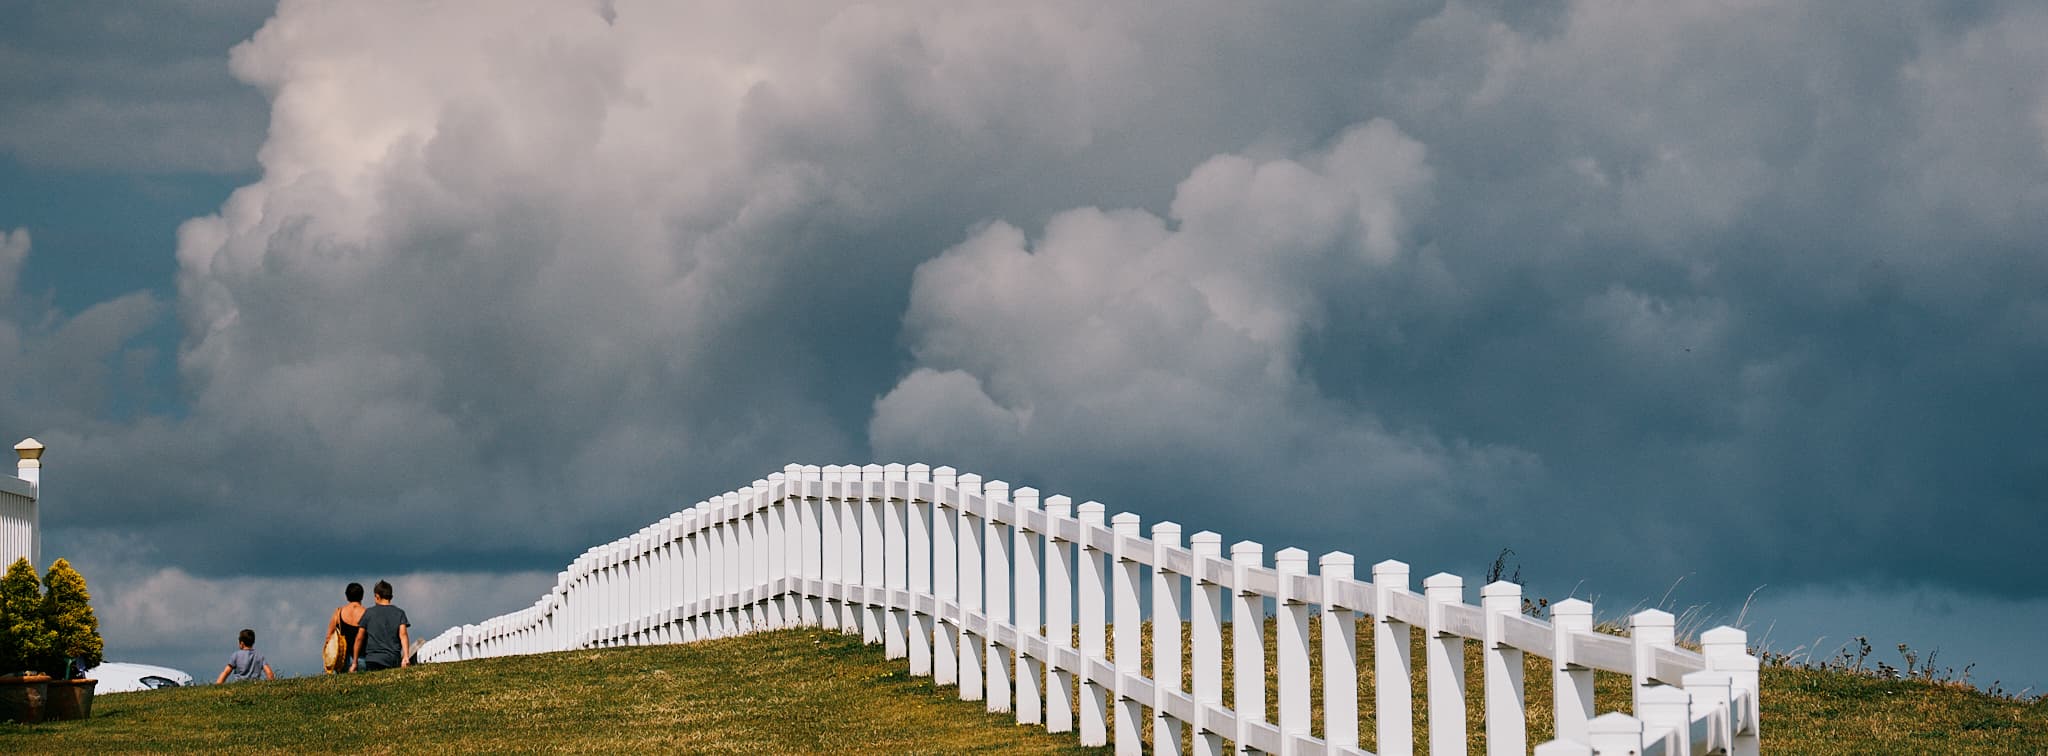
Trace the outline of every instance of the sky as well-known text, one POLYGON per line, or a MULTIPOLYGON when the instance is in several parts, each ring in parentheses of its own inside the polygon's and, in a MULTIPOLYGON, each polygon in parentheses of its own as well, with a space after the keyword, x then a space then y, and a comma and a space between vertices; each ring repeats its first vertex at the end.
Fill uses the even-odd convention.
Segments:
POLYGON ((928 462, 1243 539, 1479 577, 1504 548, 1535 596, 1593 598, 1604 617, 1655 605, 1745 627, 1776 650, 1825 656, 1860 634, 1896 665, 1901 641, 2007 689, 2048 689, 2048 660, 2029 644, 2048 614, 2038 555, 2048 529, 2048 123, 2048 9, 2037 3, 1519 2, 980 2, 44 2, 4 1, 0 36, 0 434, 45 442, 45 554, 72 558, 91 582, 111 659, 174 665, 210 680, 247 626, 281 671, 308 674, 343 584, 390 578, 423 636, 531 604, 575 554, 792 463, 928 462))

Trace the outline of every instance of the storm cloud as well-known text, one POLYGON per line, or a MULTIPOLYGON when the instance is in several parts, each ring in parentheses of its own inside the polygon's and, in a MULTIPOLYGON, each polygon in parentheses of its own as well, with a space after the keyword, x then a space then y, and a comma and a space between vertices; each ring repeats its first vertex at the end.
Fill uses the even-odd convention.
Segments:
MULTIPOLYGON (((9 362, 101 365, 56 414, 11 388, 0 411, 49 443, 53 541, 87 544, 152 533, 146 573, 202 581, 327 579, 373 565, 410 573, 543 576, 582 549, 789 462, 931 461, 1244 538, 1471 573, 1511 546, 1538 592, 1590 591, 1630 603, 1683 579, 1697 601, 1731 605, 1762 583, 1817 595, 1893 587, 2037 607, 2048 593, 2028 577, 2048 504, 2048 255, 2048 11, 2027 3, 1824 6, 1788 3, 1408 2, 1251 8, 1229 3, 619 3, 287 3, 231 56, 231 72, 270 104, 257 179, 178 231, 175 303, 142 293, 72 317, 18 297, 9 362), (176 369, 175 412, 110 411, 133 334, 166 316, 183 328, 176 369), (69 326, 98 340, 47 337, 69 326)), ((188 165, 234 165, 197 136, 170 137, 188 165)), ((26 234, 0 245, 0 275, 27 253, 26 234)), ((91 163, 50 140, 47 164, 91 163)), ((0 113, 42 124, 62 107, 0 113)))

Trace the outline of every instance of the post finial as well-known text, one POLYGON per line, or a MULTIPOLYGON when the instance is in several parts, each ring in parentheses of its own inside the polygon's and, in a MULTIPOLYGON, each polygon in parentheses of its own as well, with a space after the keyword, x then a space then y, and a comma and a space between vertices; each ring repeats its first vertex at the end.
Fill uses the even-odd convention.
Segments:
POLYGON ((21 461, 26 462, 39 460, 45 448, 43 444, 31 436, 14 445, 14 449, 21 461))

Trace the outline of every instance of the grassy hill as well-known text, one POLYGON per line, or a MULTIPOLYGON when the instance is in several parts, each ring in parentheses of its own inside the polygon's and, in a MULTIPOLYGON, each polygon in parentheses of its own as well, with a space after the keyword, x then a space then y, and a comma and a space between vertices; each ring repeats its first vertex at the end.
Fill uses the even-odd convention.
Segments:
MULTIPOLYGON (((323 677, 102 696, 90 721, 25 726, 0 723, 0 752, 265 751, 500 751, 519 750, 711 752, 1084 753, 1071 735, 1055 736, 1013 724, 930 684, 851 636, 808 630, 791 630, 692 645, 569 652, 419 667, 370 675, 323 677)), ((2048 753, 2048 704, 1998 698, 1957 686, 1794 668, 1773 668, 1763 673, 1765 751, 1785 753, 2048 753)), ((1532 658, 1528 692, 1535 743, 1547 738, 1548 673, 1532 658)), ((1626 706, 1627 680, 1602 674, 1597 694, 1602 710, 1626 706)), ((1474 643, 1472 721, 1480 720, 1474 643)))

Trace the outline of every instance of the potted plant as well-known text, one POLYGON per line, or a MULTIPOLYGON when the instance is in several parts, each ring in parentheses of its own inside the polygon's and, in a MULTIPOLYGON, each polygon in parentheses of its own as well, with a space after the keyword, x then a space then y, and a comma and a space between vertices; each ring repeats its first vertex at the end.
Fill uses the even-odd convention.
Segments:
POLYGON ((35 570, 25 557, 14 562, 0 580, 0 717, 23 723, 41 722, 46 703, 48 675, 35 671, 48 663, 56 648, 56 633, 47 626, 42 609, 42 596, 35 570))
POLYGON ((55 678, 49 683, 48 713, 60 720, 89 718, 97 681, 81 677, 83 672, 97 667, 102 660, 103 644, 84 578, 65 559, 59 558, 50 567, 43 580, 46 591, 41 609, 48 629, 54 633, 54 647, 47 660, 55 662, 54 670, 47 666, 42 670, 55 678))

